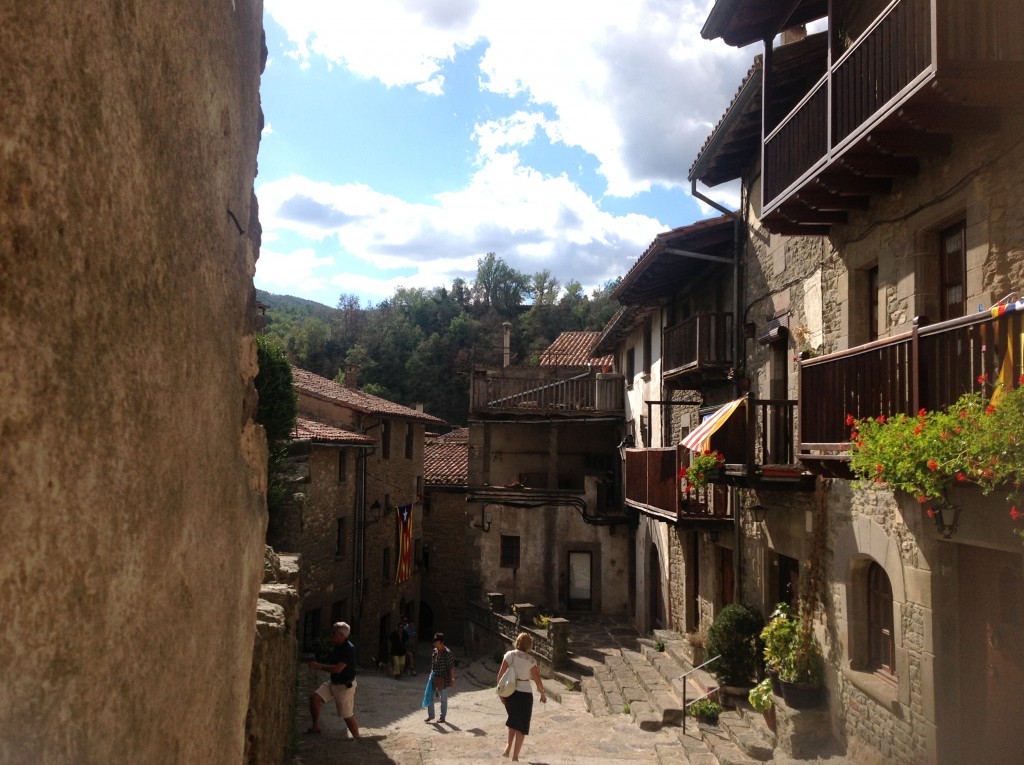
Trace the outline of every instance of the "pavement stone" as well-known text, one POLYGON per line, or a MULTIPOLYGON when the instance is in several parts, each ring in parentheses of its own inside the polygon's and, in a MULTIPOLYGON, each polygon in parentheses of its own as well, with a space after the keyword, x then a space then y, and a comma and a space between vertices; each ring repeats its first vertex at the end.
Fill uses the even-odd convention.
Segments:
MULTIPOLYGON (((321 734, 303 734, 309 725, 308 694, 328 676, 300 664, 297 697, 295 765, 357 764, 438 765, 442 763, 508 763, 501 755, 506 740, 505 711, 493 688, 498 667, 490 658, 470 660, 457 654, 460 661, 455 692, 450 695, 447 724, 424 724, 425 710, 420 708, 427 674, 395 680, 372 670, 359 672, 355 713, 364 739, 353 742, 331 703, 321 707, 321 734)), ((536 695, 531 733, 526 738, 519 760, 537 765, 690 765, 687 750, 675 727, 642 732, 627 714, 590 714, 582 693, 558 687, 561 702, 554 700, 553 680, 546 680, 550 701, 544 706, 536 695)))

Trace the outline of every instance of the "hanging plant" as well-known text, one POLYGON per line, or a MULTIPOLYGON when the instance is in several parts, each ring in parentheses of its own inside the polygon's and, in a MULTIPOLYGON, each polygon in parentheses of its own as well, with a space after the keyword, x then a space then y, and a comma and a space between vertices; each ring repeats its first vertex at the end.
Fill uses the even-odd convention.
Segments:
MULTIPOLYGON (((851 470, 862 482, 886 484, 917 499, 931 518, 950 505, 947 492, 954 486, 977 485, 985 495, 997 490, 1005 492, 1012 522, 1018 522, 1024 515, 1024 415, 1024 375, 1020 376, 1017 388, 1007 389, 1001 384, 989 385, 985 376, 977 378, 982 390, 964 394, 950 407, 937 411, 920 410, 915 417, 900 415, 890 419, 884 416, 857 419, 848 414, 846 421, 851 430, 851 470)), ((1015 527, 1015 532, 1024 540, 1024 529, 1015 527)))
POLYGON ((706 488, 713 473, 724 466, 724 457, 720 451, 708 449, 693 455, 689 466, 681 466, 678 477, 684 482, 682 487, 684 492, 694 489, 706 488))

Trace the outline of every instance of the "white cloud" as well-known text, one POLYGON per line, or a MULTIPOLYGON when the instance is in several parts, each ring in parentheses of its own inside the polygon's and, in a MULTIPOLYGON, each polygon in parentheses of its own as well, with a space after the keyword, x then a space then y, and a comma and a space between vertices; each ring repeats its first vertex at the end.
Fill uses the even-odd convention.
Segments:
POLYGON ((265 240, 256 265, 260 284, 265 285, 273 290, 292 291, 300 293, 320 290, 327 285, 330 277, 328 273, 320 273, 334 265, 334 259, 330 257, 320 256, 311 248, 303 248, 286 252, 267 248, 265 240))
POLYGON ((469 46, 486 40, 487 49, 480 63, 481 87, 500 94, 526 93, 534 103, 552 108, 555 120, 535 123, 553 140, 582 149, 597 158, 610 195, 628 197, 657 184, 687 188, 686 171, 729 102, 751 62, 753 53, 702 40, 699 33, 710 6, 708 0, 523 0, 515 3, 468 0, 266 0, 265 9, 286 31, 295 47, 291 54, 308 63, 314 56, 390 86, 413 86, 426 93, 441 95, 444 87, 443 65, 469 46))

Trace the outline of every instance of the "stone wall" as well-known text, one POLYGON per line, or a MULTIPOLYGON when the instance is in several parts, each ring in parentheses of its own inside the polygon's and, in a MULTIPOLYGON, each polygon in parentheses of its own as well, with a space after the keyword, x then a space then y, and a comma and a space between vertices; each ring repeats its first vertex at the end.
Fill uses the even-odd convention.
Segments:
POLYGON ((255 307, 252 279, 260 236, 253 187, 261 120, 258 87, 263 58, 261 1, 147 3, 107 0, 56 0, 45 3, 5 4, 0 30, 0 290, 0 529, 0 601, 7 603, 0 638, 0 761, 6 763, 232 763, 241 761, 264 546, 266 445, 262 429, 254 425, 256 354, 251 335, 255 307))
POLYGON ((285 762, 294 733, 295 704, 293 691, 296 683, 297 624, 300 603, 299 590, 300 581, 298 556, 277 554, 268 546, 264 558, 264 579, 257 605, 257 626, 250 683, 249 709, 246 719, 246 745, 244 761, 247 765, 281 765, 285 762))
POLYGON ((422 540, 424 554, 421 578, 421 610, 419 624, 421 642, 429 640, 428 632, 444 631, 449 644, 462 645, 464 640, 465 612, 469 581, 469 539, 472 535, 471 521, 479 522, 479 509, 472 517, 467 508, 465 487, 443 488, 428 486, 422 540))

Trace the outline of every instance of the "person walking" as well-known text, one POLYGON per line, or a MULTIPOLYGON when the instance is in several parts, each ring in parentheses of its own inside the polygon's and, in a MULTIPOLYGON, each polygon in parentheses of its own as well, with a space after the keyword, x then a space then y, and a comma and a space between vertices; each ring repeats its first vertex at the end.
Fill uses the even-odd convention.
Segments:
POLYGON ((510 757, 512 761, 519 761, 519 755, 525 736, 529 734, 533 705, 533 696, 530 686, 530 678, 534 681, 540 694, 540 702, 546 704, 546 694, 535 659, 529 654, 532 649, 532 638, 527 632, 521 632, 516 638, 513 649, 505 654, 498 672, 498 679, 502 676, 508 667, 512 666, 517 681, 515 692, 502 700, 506 707, 507 715, 506 727, 508 731, 507 744, 501 756, 510 757))
POLYGON ((326 662, 310 661, 310 669, 330 672, 330 680, 323 683, 309 696, 309 707, 312 723, 307 733, 316 734, 322 732, 319 723, 321 707, 324 702, 334 701, 339 715, 344 721, 353 739, 360 739, 360 733, 358 723, 354 715, 354 701, 356 686, 355 647, 348 639, 351 629, 346 622, 337 622, 331 627, 334 644, 326 662))
POLYGON ((402 625, 398 624, 388 636, 388 646, 390 658, 390 673, 396 680, 400 680, 404 669, 406 654, 406 648, 405 633, 403 632, 402 625))
POLYGON ((455 686, 455 662, 452 652, 445 646, 445 636, 443 632, 436 632, 433 637, 433 648, 431 658, 431 671, 426 695, 429 699, 427 716, 425 722, 430 723, 434 720, 435 696, 440 696, 440 716, 437 723, 445 723, 448 706, 448 690, 455 686))
POLYGON ((403 631, 406 641, 406 671, 413 676, 417 674, 415 668, 415 650, 417 634, 416 628, 409 618, 405 618, 403 626, 403 631))

